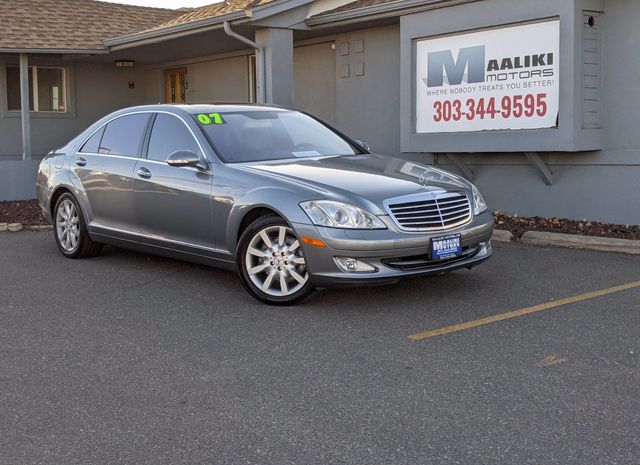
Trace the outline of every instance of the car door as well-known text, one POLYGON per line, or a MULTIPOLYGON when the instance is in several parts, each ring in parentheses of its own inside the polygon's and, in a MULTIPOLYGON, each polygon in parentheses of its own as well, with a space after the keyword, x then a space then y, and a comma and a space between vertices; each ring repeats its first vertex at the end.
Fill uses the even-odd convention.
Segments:
POLYGON ((151 113, 137 113, 120 116, 112 120, 93 134, 83 145, 80 150, 71 161, 71 167, 86 196, 89 228, 94 232, 106 234, 132 233, 136 231, 135 216, 133 176, 135 166, 142 149, 142 144, 151 113))
POLYGON ((139 230, 147 242, 156 245, 172 244, 172 248, 189 251, 194 248, 199 249, 213 249, 211 217, 211 193, 213 174, 191 129, 179 116, 167 113, 157 113, 154 118, 147 145, 146 156, 136 163, 134 182, 136 213, 139 230), (194 152, 201 158, 203 167, 199 168, 190 166, 178 167, 167 165, 167 159, 172 153, 186 150, 194 152))

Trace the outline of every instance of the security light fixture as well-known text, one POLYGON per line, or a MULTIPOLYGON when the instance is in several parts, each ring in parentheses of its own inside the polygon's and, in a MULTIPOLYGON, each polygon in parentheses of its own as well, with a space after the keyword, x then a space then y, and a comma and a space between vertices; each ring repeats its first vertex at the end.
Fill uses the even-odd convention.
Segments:
POLYGON ((135 64, 135 60, 116 60, 114 63, 116 68, 134 68, 135 64))

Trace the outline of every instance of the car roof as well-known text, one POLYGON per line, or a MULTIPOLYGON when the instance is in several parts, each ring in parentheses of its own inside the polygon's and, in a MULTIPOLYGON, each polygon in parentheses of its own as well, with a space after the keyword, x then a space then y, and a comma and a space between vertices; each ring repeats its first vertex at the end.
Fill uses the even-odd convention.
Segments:
POLYGON ((244 103, 222 103, 218 104, 167 104, 145 105, 124 109, 121 111, 167 111, 174 112, 180 110, 192 114, 219 112, 256 111, 295 111, 291 108, 275 105, 252 104, 244 103))

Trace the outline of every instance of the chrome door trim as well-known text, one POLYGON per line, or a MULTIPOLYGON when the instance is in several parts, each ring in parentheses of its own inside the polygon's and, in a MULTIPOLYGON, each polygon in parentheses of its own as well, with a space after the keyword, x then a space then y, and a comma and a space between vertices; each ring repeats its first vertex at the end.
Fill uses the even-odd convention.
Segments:
MULTIPOLYGON (((163 237, 125 230, 104 226, 93 222, 90 227, 91 229, 96 228, 100 228, 101 230, 119 233, 123 235, 136 236, 142 239, 145 239, 168 243, 207 251, 215 253, 226 254, 230 254, 226 250, 203 246, 186 242, 169 239, 163 237)), ((90 232, 97 234, 103 234, 99 231, 92 231, 90 232)), ((113 237, 120 239, 114 236, 113 237)))
MULTIPOLYGON (((210 174, 214 171, 209 168, 209 169, 205 171, 192 166, 184 166, 180 167, 173 167, 172 168, 189 170, 198 173, 203 173, 210 174)), ((171 167, 168 163, 156 160, 152 160, 145 158, 139 158, 139 163, 143 162, 145 163, 149 163, 167 167, 167 166, 171 167)))

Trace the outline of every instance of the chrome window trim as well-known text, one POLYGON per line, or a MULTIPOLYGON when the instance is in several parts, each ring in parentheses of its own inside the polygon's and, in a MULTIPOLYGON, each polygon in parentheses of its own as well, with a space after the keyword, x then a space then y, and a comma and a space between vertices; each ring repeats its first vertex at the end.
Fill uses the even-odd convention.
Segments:
MULTIPOLYGON (((165 114, 173 116, 184 124, 196 142, 200 150, 202 158, 206 161, 211 162, 207 156, 205 150, 192 129, 183 118, 174 113, 163 110, 142 110, 138 111, 128 112, 114 117, 105 122, 97 128, 77 146, 81 149, 94 134, 110 123, 120 118, 127 116, 139 114, 165 114)), ((118 157, 130 159, 138 159, 152 161, 145 157, 121 155, 114 155, 90 152, 81 152, 80 150, 76 150, 76 155, 86 154, 89 155, 97 155, 111 157, 118 157)))
MULTIPOLYGON (((130 159, 138 159, 141 157, 135 156, 118 154, 114 155, 102 153, 88 152, 80 152, 81 149, 93 135, 106 126, 117 119, 127 116, 138 114, 152 114, 152 111, 147 110, 145 111, 141 111, 131 112, 115 116, 104 123, 94 130, 79 146, 79 150, 75 151, 77 155, 83 154, 92 155, 97 155, 111 157, 118 157, 130 159)), ((145 131, 146 134, 146 128, 145 131)))
POLYGON ((146 158, 140 158, 137 160, 143 161, 146 163, 150 163, 166 167, 170 167, 178 169, 185 169, 199 173, 205 173, 209 170, 205 171, 192 166, 184 166, 178 167, 172 166, 165 162, 157 160, 153 160, 146 158))
POLYGON ((92 152, 77 152, 76 155, 80 156, 91 155, 104 157, 121 159, 137 161, 141 158, 123 155, 114 155, 104 154, 92 152))
MULTIPOLYGON (((186 127, 198 146, 200 150, 200 155, 205 161, 209 161, 206 156, 206 153, 203 148, 199 141, 194 132, 184 119, 177 115, 173 113, 159 110, 152 113, 157 114, 165 114, 170 115, 178 119, 186 127)), ((162 163, 161 161, 157 160, 150 160, 148 157, 148 145, 150 145, 150 141, 153 134, 153 127, 155 124, 155 119, 150 129, 149 138, 149 143, 147 146, 147 152, 145 155, 144 159, 148 161, 156 161, 162 163)))

